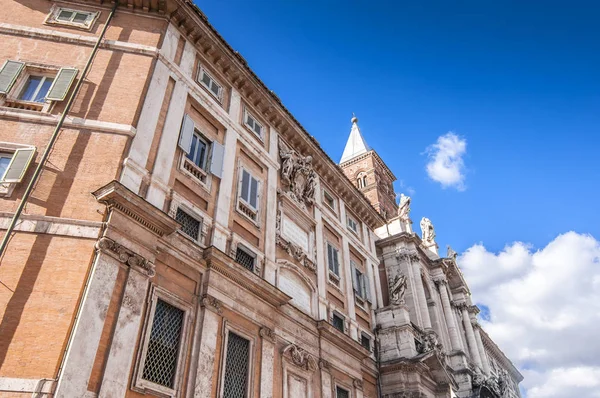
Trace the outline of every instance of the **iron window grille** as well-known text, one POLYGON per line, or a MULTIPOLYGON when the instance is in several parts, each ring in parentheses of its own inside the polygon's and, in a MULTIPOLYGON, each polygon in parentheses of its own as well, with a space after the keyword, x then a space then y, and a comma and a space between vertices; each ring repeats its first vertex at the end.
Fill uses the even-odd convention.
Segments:
POLYGON ((236 256, 235 261, 242 266, 250 271, 254 272, 255 263, 256 259, 255 254, 251 253, 243 248, 238 246, 236 250, 236 256))
POLYGON ((195 241, 199 241, 201 233, 202 222, 197 219, 186 212, 180 208, 178 208, 176 213, 175 220, 181 224, 181 231, 187 235, 195 241))
POLYGON ((349 391, 338 386, 336 386, 336 398, 350 398, 349 391))
POLYGON ((160 299, 158 299, 156 303, 155 311, 143 369, 142 378, 153 383, 169 388, 174 388, 177 369, 178 358, 185 311, 175 307, 160 299))
POLYGON ((249 366, 250 346, 250 341, 230 331, 229 330, 228 334, 223 385, 223 398, 246 398, 248 394, 249 366))
POLYGON ((369 336, 364 333, 361 333, 361 345, 365 348, 370 351, 371 347, 371 341, 369 336))
POLYGON ((336 313, 334 313, 332 317, 332 323, 333 327, 337 329, 343 333, 345 328, 344 327, 344 318, 339 315, 336 313))

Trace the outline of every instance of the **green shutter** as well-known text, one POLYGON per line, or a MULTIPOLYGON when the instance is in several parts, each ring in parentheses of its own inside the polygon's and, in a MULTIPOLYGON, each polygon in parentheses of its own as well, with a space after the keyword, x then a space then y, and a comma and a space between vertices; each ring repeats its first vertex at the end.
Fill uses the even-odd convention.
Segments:
POLYGON ((25 65, 24 63, 16 61, 6 60, 0 71, 0 93, 4 94, 8 93, 14 84, 18 76, 23 69, 25 65))
POLYGON ((12 183, 17 183, 21 182, 29 165, 31 162, 35 153, 35 148, 26 148, 22 149, 17 149, 14 153, 10 163, 7 168, 3 178, 1 182, 12 183))
POLYGON ((60 101, 64 100, 68 92, 71 85, 78 73, 78 69, 74 68, 61 68, 58 73, 51 87, 50 88, 46 97, 47 100, 60 101))

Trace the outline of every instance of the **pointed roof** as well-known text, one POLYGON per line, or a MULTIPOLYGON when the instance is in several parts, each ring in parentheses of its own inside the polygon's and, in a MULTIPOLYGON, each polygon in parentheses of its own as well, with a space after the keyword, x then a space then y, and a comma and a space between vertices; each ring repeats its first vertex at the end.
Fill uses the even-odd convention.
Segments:
POLYGON ((343 163, 365 153, 367 153, 370 149, 363 137, 358 126, 358 119, 354 114, 351 120, 352 124, 351 131, 342 156, 340 163, 343 163))

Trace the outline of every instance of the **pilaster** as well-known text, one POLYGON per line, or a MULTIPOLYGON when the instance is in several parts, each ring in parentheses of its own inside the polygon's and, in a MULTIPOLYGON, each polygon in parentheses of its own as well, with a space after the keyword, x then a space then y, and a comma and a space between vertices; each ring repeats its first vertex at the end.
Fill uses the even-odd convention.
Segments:
POLYGON ((215 363, 217 340, 217 335, 222 313, 221 303, 216 299, 210 296, 204 296, 201 301, 201 305, 203 309, 203 320, 201 328, 201 334, 197 368, 196 373, 195 387, 192 396, 195 398, 210 398, 212 393, 214 367, 215 363))
POLYGON ((262 338, 261 359, 261 368, 260 391, 260 398, 273 398, 274 372, 274 358, 276 337, 274 332, 271 328, 262 327, 259 332, 262 338))

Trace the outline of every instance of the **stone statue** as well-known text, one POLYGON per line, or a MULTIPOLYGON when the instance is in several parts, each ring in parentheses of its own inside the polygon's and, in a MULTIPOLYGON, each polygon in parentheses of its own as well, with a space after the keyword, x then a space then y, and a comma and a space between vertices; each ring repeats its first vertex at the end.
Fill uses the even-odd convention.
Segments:
POLYGON ((455 260, 456 260, 457 254, 457 252, 456 252, 452 249, 450 245, 447 245, 447 258, 451 258, 455 260))
POLYGON ((392 303, 396 305, 400 305, 404 304, 404 297, 407 287, 407 278, 402 274, 398 274, 394 279, 390 287, 390 299, 392 303))
POLYGON ((315 195, 317 174, 313 169, 311 156, 302 156, 292 149, 280 139, 279 144, 279 153, 281 161, 280 175, 284 192, 290 197, 299 203, 304 206, 313 204, 315 195))
POLYGON ((409 219, 410 208, 411 198, 408 196, 403 195, 405 194, 401 194, 400 199, 400 201, 398 211, 398 215, 402 221, 408 221, 409 219))
POLYGON ((431 246, 435 244, 435 231, 433 226, 431 222, 428 218, 424 217, 423 217, 420 223, 420 225, 422 233, 422 239, 423 243, 427 246, 431 246))

